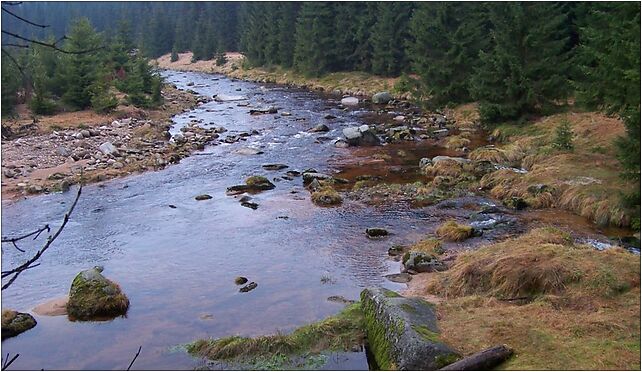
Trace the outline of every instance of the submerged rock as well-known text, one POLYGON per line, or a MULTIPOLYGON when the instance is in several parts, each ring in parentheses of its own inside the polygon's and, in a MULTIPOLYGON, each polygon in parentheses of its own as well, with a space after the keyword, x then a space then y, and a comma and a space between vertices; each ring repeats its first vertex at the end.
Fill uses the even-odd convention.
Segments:
POLYGON ((382 370, 437 370, 461 358, 456 352, 440 340, 436 314, 431 304, 418 298, 405 298, 390 290, 379 288, 369 288, 361 291, 361 305, 364 313, 366 330, 370 348, 378 367, 382 370))
POLYGON ((118 285, 101 274, 103 267, 96 267, 81 272, 73 279, 69 294, 69 301, 67 304, 67 310, 69 317, 75 320, 88 320, 105 317, 110 318, 126 314, 129 305, 129 301, 118 285))
POLYGON ((195 197, 195 200, 200 201, 212 199, 212 196, 211 196, 207 194, 202 194, 195 197))
POLYGON ((13 310, 3 310, 1 317, 1 336, 2 340, 16 336, 36 326, 37 322, 30 314, 17 312, 13 310))
POLYGON ((308 131, 308 132, 315 133, 324 132, 328 132, 330 129, 327 125, 323 124, 319 124, 309 130, 308 131))
POLYGON ((304 172, 302 175, 304 184, 306 184, 310 183, 315 180, 332 180, 333 177, 329 175, 317 172, 304 172))
POLYGON ((280 170, 287 168, 288 168, 288 166, 284 164, 277 163, 275 164, 266 164, 262 165, 262 168, 273 171, 280 170))
POLYGON ((385 278, 393 282, 398 283, 407 283, 411 281, 412 280, 412 276, 410 274, 406 273, 400 273, 396 274, 390 274, 385 276, 385 278))

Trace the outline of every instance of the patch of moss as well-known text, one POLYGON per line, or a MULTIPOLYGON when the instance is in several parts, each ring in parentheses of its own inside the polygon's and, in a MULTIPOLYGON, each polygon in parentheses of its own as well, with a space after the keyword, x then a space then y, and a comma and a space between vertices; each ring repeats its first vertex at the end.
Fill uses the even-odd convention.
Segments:
POLYGON ((218 339, 198 340, 188 345, 186 350, 191 354, 196 355, 210 359, 240 364, 254 364, 258 361, 264 361, 273 356, 281 354, 288 357, 307 356, 311 354, 318 354, 324 351, 349 351, 353 346, 363 344, 365 336, 363 330, 364 321, 359 302, 348 306, 338 314, 321 321, 298 328, 290 334, 278 334, 253 338, 233 336, 218 339))
POLYGON ((400 306, 404 311, 408 313, 415 314, 417 313, 417 309, 412 306, 412 305, 405 303, 403 304, 400 305, 400 306))
POLYGON ((441 341, 438 333, 432 331, 425 326, 421 325, 412 325, 411 328, 421 336, 424 340, 434 342, 436 343, 441 341))
POLYGON ((361 300, 361 305, 364 317, 364 323, 367 334, 368 344, 377 365, 382 370, 394 370, 394 363, 391 354, 392 346, 387 337, 387 327, 376 318, 376 308, 374 303, 362 293, 361 300))
POLYGON ((330 186, 326 186, 317 191, 316 191, 311 194, 311 198, 314 204, 321 206, 333 206, 341 204, 343 199, 339 193, 330 186))
POLYGON ((112 317, 125 314, 129 305, 129 300, 122 292, 117 284, 105 278, 102 280, 88 280, 83 277, 83 272, 80 272, 73 280, 67 305, 67 311, 70 317, 75 320, 90 320, 94 318, 105 317, 112 317))
POLYGON ((459 360, 460 358, 461 357, 456 354, 453 353, 449 354, 441 354, 436 357, 435 358, 435 362, 437 369, 439 369, 451 364, 459 360))
POLYGON ((399 294, 393 291, 387 289, 383 289, 384 296, 389 298, 402 297, 399 294))

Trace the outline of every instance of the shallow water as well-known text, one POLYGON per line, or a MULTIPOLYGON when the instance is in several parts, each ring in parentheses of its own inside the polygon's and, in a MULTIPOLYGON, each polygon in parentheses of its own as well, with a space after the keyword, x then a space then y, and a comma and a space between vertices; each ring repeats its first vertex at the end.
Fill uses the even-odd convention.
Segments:
MULTIPOLYGON (((67 228, 41 260, 42 265, 24 273, 10 288, 2 293, 3 307, 26 311, 47 300, 66 295, 75 273, 102 264, 106 276, 118 282, 132 303, 126 317, 104 322, 71 322, 65 317, 35 316, 39 324, 34 329, 2 343, 3 353, 21 353, 10 369, 125 369, 138 348, 143 347, 134 369, 191 369, 203 366, 203 361, 190 357, 178 345, 200 338, 233 335, 252 336, 290 330, 338 312, 343 306, 326 299, 337 294, 355 300, 365 286, 381 286, 399 290, 406 285, 389 282, 382 276, 399 271, 399 264, 387 258, 387 248, 394 243, 408 243, 425 235, 447 216, 463 214, 465 209, 371 207, 347 201, 341 208, 318 208, 312 204, 299 176, 292 181, 281 179, 276 188, 253 196, 257 211, 241 206, 237 198, 225 195, 225 189, 255 174, 278 178, 289 170, 313 168, 327 172, 348 157, 359 157, 359 149, 336 149, 330 141, 319 141, 305 130, 323 122, 333 130, 321 136, 339 138, 342 127, 363 124, 365 108, 344 112, 333 101, 314 93, 280 87, 266 87, 207 74, 167 72, 167 79, 183 89, 192 89, 203 95, 223 94, 247 96, 252 107, 276 106, 293 116, 269 115, 249 116, 249 107, 237 107, 238 102, 211 102, 176 117, 173 132, 193 119, 203 119, 204 126, 223 126, 229 130, 222 137, 256 129, 261 133, 231 145, 208 146, 200 156, 189 157, 165 169, 86 187, 67 228), (375 226, 387 227, 393 234, 384 240, 367 240, 364 229, 375 226), (233 278, 244 275, 259 286, 249 293, 239 293, 233 278), (260 166, 267 163, 286 163, 290 168, 279 171, 266 171, 260 166), (243 147, 256 147, 265 152, 260 155, 241 155, 234 152, 243 147), (214 198, 196 202, 194 196, 206 193, 214 198), (338 117, 330 121, 322 117, 329 113, 338 117)), ((3 202, 2 234, 27 232, 46 223, 57 226, 75 193, 43 195, 16 202, 3 202)), ((350 356, 335 355, 325 367, 335 369, 368 369, 363 352, 350 356)), ((28 254, 5 248, 2 259, 3 270, 23 261, 28 254)), ((421 145, 410 144, 405 147, 414 157, 422 151, 421 145)), ((32 251, 39 241, 22 245, 32 251)), ((344 166, 343 173, 360 174, 344 166)), ((474 245, 488 238, 475 238, 474 245)))

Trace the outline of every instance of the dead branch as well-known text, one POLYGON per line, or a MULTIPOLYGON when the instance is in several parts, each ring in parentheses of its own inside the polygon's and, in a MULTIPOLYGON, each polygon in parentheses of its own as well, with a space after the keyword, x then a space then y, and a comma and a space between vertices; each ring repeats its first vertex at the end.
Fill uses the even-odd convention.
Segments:
POLYGON ((29 269, 39 266, 41 264, 36 262, 52 244, 60 234, 66 225, 80 197, 82 190, 82 183, 78 189, 76 196, 69 210, 64 216, 62 223, 53 235, 49 235, 43 247, 31 258, 22 264, 12 269, 6 271, 2 271, 1 276, 3 279, 7 277, 11 276, 8 282, 3 285, 1 289, 4 290, 10 286, 17 278, 21 273, 29 269))
POLYGON ((140 353, 142 348, 142 345, 140 345, 138 350, 134 357, 130 363, 127 369, 128 372, 133 365, 140 353))
MULTIPOLYGON (((24 22, 37 27, 44 28, 51 27, 48 25, 44 25, 38 24, 34 22, 28 20, 14 13, 3 7, 2 6, 2 11, 3 11, 16 18, 24 22)), ((11 5, 13 4, 9 4, 7 5, 11 5)))
POLYGON ((56 45, 60 40, 69 39, 65 36, 53 43, 48 43, 33 39, 22 36, 5 30, 1 30, 2 33, 12 37, 38 45, 50 48, 62 53, 67 54, 75 54, 73 55, 90 53, 105 49, 105 46, 98 47, 96 48, 78 51, 73 51, 65 50, 60 48, 56 45))
POLYGON ((505 345, 498 345, 466 357, 458 361, 444 367, 440 370, 462 371, 467 370, 490 370, 506 360, 513 354, 513 350, 505 345))
POLYGON ((48 224, 43 227, 32 232, 21 236, 11 238, 7 237, 3 237, 1 240, 2 243, 12 243, 15 249, 16 249, 21 252, 25 252, 25 251, 18 247, 17 242, 30 236, 35 235, 36 236, 32 239, 35 240, 39 237, 42 232, 46 230, 48 232, 50 232, 50 228, 48 224))
POLYGON ((16 354, 13 358, 9 359, 10 354, 8 352, 5 358, 3 358, 3 360, 1 370, 5 370, 7 368, 18 358, 20 354, 16 354))

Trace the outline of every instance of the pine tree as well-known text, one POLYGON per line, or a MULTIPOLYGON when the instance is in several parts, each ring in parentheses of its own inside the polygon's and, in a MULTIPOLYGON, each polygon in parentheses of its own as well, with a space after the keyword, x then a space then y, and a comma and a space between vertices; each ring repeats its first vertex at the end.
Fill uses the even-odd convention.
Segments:
POLYGON ((349 65, 354 67, 355 69, 363 71, 372 71, 372 57, 373 49, 371 41, 371 33, 377 18, 376 18, 378 6, 376 2, 366 2, 364 3, 358 3, 361 7, 360 11, 352 15, 355 19, 355 29, 353 37, 354 43, 354 50, 348 61, 349 65))
POLYGON ((281 16, 277 22, 278 28, 277 27, 279 51, 279 64, 285 67, 291 67, 293 63, 293 59, 295 46, 295 34, 294 32, 299 9, 299 4, 294 2, 282 2, 277 4, 279 4, 281 16))
POLYGON ((91 106, 91 86, 97 78, 97 74, 100 62, 100 54, 98 50, 102 45, 102 38, 93 28, 87 18, 80 18, 72 24, 69 39, 65 44, 65 49, 76 52, 83 51, 88 51, 88 52, 66 55, 63 64, 64 68, 61 72, 61 78, 64 83, 65 89, 62 97, 65 102, 76 108, 81 109, 91 106))
POLYGON ((17 93, 22 84, 20 72, 14 63, 3 53, 2 55, 1 68, 1 82, 0 86, 1 92, 1 113, 3 117, 13 114, 17 100, 17 93))
POLYGON ((319 76, 329 71, 336 59, 334 48, 334 41, 335 31, 333 25, 333 4, 326 2, 306 2, 302 5, 297 22, 296 29, 296 41, 294 55, 294 67, 299 71, 311 76, 319 76))
POLYGON ((566 46, 568 42, 568 35, 564 26, 566 15, 560 12, 555 3, 493 3, 490 7, 490 20, 492 24, 492 36, 494 44, 489 52, 480 52, 480 66, 476 68, 471 83, 471 95, 480 102, 480 114, 483 122, 488 123, 505 120, 515 120, 526 114, 539 112, 553 105, 554 100, 565 97, 569 91, 568 73, 569 55, 566 46))
POLYGON ((396 76, 407 68, 408 62, 405 51, 405 42, 408 38, 409 29, 408 25, 412 12, 413 4, 405 2, 380 2, 377 14, 377 21, 374 26, 372 31, 371 40, 373 48, 372 65, 372 72, 376 74, 387 76, 396 76))
POLYGON ((54 113, 56 109, 56 105, 50 96, 50 91, 48 90, 49 82, 49 77, 46 70, 45 60, 42 59, 45 52, 43 47, 33 46, 30 58, 30 64, 29 69, 31 73, 31 79, 33 84, 33 88, 31 100, 29 102, 29 106, 33 113, 43 115, 49 115, 54 113))
POLYGON ((436 3, 429 2, 419 4, 413 15, 410 24, 412 40, 409 44, 409 52, 413 71, 420 76, 419 97, 429 97, 429 107, 439 107, 452 103, 470 102, 469 85, 473 69, 477 64, 479 52, 488 48, 489 28, 486 22, 483 5, 476 3, 467 3, 463 2, 451 3, 446 2, 436 3))
POLYGON ((266 43, 265 21, 264 16, 265 4, 261 3, 252 2, 248 3, 244 3, 241 12, 242 21, 243 27, 241 31, 241 49, 244 53, 249 63, 256 66, 263 65, 266 61, 263 45, 266 43))

